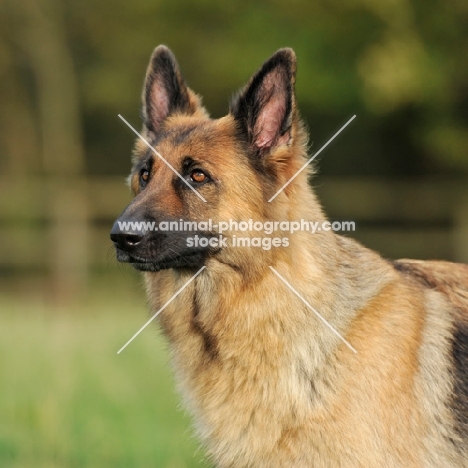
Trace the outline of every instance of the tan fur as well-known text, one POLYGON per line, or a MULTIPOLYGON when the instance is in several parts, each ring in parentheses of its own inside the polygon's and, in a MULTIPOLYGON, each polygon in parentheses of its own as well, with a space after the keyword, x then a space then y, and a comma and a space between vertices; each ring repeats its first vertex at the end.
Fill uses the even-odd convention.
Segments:
MULTIPOLYGON (((343 328, 335 317, 353 315, 352 324, 344 335, 359 352, 355 355, 325 328, 268 272, 265 278, 249 286, 240 278, 225 278, 230 272, 214 262, 184 297, 175 300, 161 318, 161 324, 171 340, 174 364, 181 390, 195 418, 200 436, 205 439, 210 456, 222 467, 307 467, 311 466, 384 467, 463 467, 463 455, 456 453, 443 437, 451 432, 451 416, 443 403, 450 394, 450 383, 445 356, 450 326, 450 305, 439 295, 430 291, 435 310, 424 311, 424 294, 419 288, 406 284, 382 261, 367 253, 358 260, 376 263, 374 272, 380 270, 388 285, 382 286, 383 279, 355 279, 369 298, 367 304, 357 310, 347 310, 346 304, 338 304, 323 291, 314 290, 313 283, 301 289, 304 276, 317 277, 313 272, 301 271, 299 277, 291 273, 297 269, 282 263, 280 272, 312 303, 319 304, 320 311, 340 332, 343 328), (202 329, 216 337, 218 355, 211 359, 207 356, 202 336, 192 328, 192 295, 201 296, 200 324, 202 329), (427 362, 420 354, 425 338, 441 351, 429 349, 427 362), (425 314, 431 314, 430 322, 424 324, 425 314)), ((171 271, 156 275, 147 274, 148 291, 154 308, 167 299, 157 292, 166 289, 168 296, 189 278, 175 278, 171 271)), ((329 258, 330 263, 339 267, 340 260, 329 258)), ((334 257, 342 256, 347 251, 337 251, 334 257)))
MULTIPOLYGON (((449 403, 453 390, 453 381, 450 342, 455 321, 468 321, 468 267, 444 263, 406 262, 404 272, 352 240, 324 231, 312 235, 304 231, 290 235, 290 247, 269 250, 228 248, 207 259, 205 270, 164 310, 159 320, 169 343, 178 386, 211 460, 220 468, 391 467, 457 468, 467 467, 467 441, 456 434, 449 403), (270 264, 357 350, 356 355, 334 334, 269 269, 270 264)), ((265 180, 251 168, 236 138, 236 125, 231 115, 212 121, 199 109, 193 116, 173 115, 165 121, 163 131, 170 132, 191 124, 198 128, 177 146, 167 139, 155 146, 175 167, 184 154, 196 155, 220 182, 219 194, 207 185, 199 191, 210 202, 203 204, 194 197, 189 205, 190 219, 321 220, 326 219, 308 184, 305 170, 271 204, 266 201, 301 167, 305 159, 307 136, 295 111, 290 143, 280 145, 270 156, 270 163, 279 168, 276 183, 265 180)), ((171 269, 145 275, 151 310, 157 310, 195 274, 193 270, 171 269)), ((149 184, 141 201, 175 216, 184 216, 181 203, 168 181, 174 175, 159 161, 153 170, 158 183, 149 184)), ((134 158, 147 149, 137 142, 134 158)), ((138 194, 138 182, 135 175, 131 185, 138 194)))

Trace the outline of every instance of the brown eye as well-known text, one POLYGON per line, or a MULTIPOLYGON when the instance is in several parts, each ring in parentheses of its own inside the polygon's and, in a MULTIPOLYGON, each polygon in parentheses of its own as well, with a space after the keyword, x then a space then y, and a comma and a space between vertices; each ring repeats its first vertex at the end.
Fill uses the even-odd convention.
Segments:
POLYGON ((206 181, 208 177, 203 171, 199 170, 195 170, 191 172, 190 176, 192 180, 193 181, 197 183, 201 183, 206 181))
POLYGON ((149 179, 149 171, 145 169, 143 169, 140 173, 140 185, 145 186, 147 182, 149 179))

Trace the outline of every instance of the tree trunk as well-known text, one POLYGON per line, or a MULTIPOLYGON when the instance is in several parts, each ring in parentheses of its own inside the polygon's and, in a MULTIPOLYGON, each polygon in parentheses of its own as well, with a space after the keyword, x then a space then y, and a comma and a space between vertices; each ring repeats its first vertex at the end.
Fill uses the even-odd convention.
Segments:
POLYGON ((51 221, 48 251, 52 281, 53 298, 60 303, 76 299, 85 291, 87 279, 87 195, 85 177, 85 163, 82 139, 78 84, 76 78, 71 52, 67 43, 65 19, 61 10, 62 4, 59 0, 23 0, 12 4, 23 23, 23 27, 18 32, 21 43, 28 55, 36 81, 42 143, 42 166, 48 185, 50 216, 51 221))

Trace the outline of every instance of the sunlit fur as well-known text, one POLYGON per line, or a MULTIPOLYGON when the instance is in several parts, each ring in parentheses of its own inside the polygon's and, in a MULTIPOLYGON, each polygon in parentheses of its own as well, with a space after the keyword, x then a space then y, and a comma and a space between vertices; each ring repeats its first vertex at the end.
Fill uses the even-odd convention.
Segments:
MULTIPOLYGON (((393 264, 349 238, 323 231, 289 234, 290 246, 266 251, 260 248, 227 248, 208 258, 205 269, 163 312, 158 320, 169 344, 178 389, 194 421, 196 432, 215 466, 225 468, 386 467, 457 468, 468 467, 468 428, 459 421, 459 411, 468 411, 467 390, 460 387, 455 399, 455 381, 459 372, 453 357, 455 331, 468 325, 468 266, 404 261, 393 264), (272 266, 358 351, 354 354, 268 267, 272 266)), ((160 130, 167 135, 179 135, 189 126, 196 127, 185 138, 161 138, 154 147, 176 168, 184 155, 191 154, 210 170, 219 185, 200 188, 207 204, 190 192, 182 198, 172 187, 173 172, 156 159, 151 182, 137 201, 176 216, 198 219, 310 220, 321 221, 326 219, 303 171, 271 204, 267 201, 303 164, 307 155, 307 136, 292 99, 290 138, 281 140, 260 162, 264 170, 254 168, 232 112, 219 120, 211 120, 193 93, 189 93, 197 109, 188 115, 179 111, 166 117, 160 130), (270 178, 268 167, 277 175, 270 178)), ((144 274, 152 311, 158 310, 197 270, 170 269, 144 274)), ((138 140, 133 161, 137 161, 149 150, 138 140)), ((130 180, 135 193, 139 193, 137 174, 130 180)), ((295 72, 295 57, 290 51, 290 65, 295 72)), ((144 128, 146 138, 154 136, 144 128)))

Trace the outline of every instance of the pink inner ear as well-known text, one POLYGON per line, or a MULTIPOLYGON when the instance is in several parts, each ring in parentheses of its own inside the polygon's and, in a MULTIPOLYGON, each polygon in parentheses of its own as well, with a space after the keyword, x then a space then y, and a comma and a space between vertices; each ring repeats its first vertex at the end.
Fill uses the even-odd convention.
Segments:
POLYGON ((281 84, 281 76, 277 73, 273 72, 265 78, 262 84, 263 89, 261 93, 265 102, 262 107, 255 123, 254 130, 254 143, 257 148, 262 149, 268 149, 275 145, 279 145, 286 144, 289 140, 289 136, 288 132, 284 135, 280 136, 281 127, 286 111, 286 105, 287 93, 281 84))
POLYGON ((166 89, 163 83, 156 77, 151 85, 150 97, 151 101, 150 111, 151 121, 155 130, 157 129, 169 114, 169 97, 166 89))
POLYGON ((265 104, 258 117, 255 126, 258 129, 256 133, 255 144, 258 148, 269 148, 275 143, 279 136, 279 133, 282 121, 284 117, 285 109, 285 102, 275 92, 271 99, 265 104))

